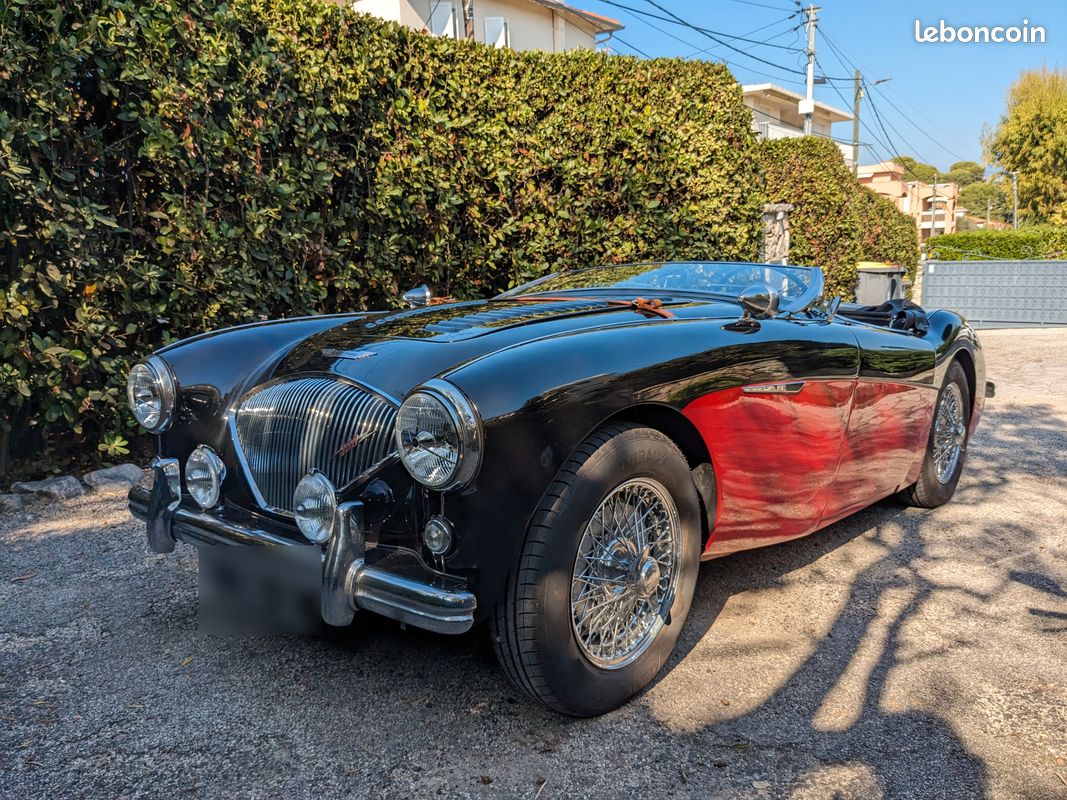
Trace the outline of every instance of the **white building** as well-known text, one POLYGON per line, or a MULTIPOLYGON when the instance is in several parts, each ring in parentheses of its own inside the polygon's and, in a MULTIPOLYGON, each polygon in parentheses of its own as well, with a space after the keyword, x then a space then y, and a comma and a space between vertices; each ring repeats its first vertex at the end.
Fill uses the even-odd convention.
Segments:
MULTIPOLYGON (((485 44, 517 50, 541 50, 551 52, 561 52, 579 49, 593 49, 623 27, 618 21, 553 0, 473 0, 474 22, 474 39, 485 44)), ((351 0, 352 9, 399 23, 416 30, 423 30, 433 35, 454 38, 465 38, 463 0, 351 0)))
MULTIPOLYGON (((770 83, 743 85, 744 103, 753 111, 753 127, 761 138, 772 139, 803 137, 804 116, 799 111, 800 104, 805 98, 801 94, 770 83)), ((853 119, 853 114, 815 100, 812 122, 812 135, 835 140, 843 155, 847 165, 851 167, 855 158, 852 145, 836 139, 832 132, 832 125, 837 122, 847 122, 853 119)))

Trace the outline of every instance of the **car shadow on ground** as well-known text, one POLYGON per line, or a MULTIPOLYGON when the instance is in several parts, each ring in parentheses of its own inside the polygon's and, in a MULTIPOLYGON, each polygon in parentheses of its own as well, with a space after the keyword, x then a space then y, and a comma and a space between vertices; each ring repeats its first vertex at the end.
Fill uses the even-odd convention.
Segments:
MULTIPOLYGON (((989 794, 989 772, 982 758, 964 745, 946 718, 896 701, 886 702, 887 684, 894 669, 954 650, 950 640, 935 651, 917 654, 902 646, 902 633, 933 599, 942 605, 958 594, 958 613, 982 616, 981 604, 990 602, 1011 583, 1024 584, 1052 601, 1063 601, 1067 593, 1056 581, 1037 570, 1006 570, 1003 582, 977 589, 937 577, 939 564, 954 557, 936 510, 909 509, 892 497, 808 537, 768 548, 740 553, 702 565, 692 609, 676 650, 644 699, 635 700, 630 710, 669 731, 669 737, 697 743, 791 746, 790 768, 797 776, 838 763, 861 769, 866 786, 890 796, 916 794, 923 796, 980 797, 989 794), (672 706, 662 713, 655 697, 661 688, 669 693, 672 674, 716 635, 716 623, 731 598, 783 586, 791 575, 860 539, 878 555, 846 575, 849 584, 838 614, 807 656, 789 664, 787 680, 758 688, 765 700, 735 715, 709 714, 688 707, 679 726, 672 706), (844 724, 828 724, 819 717, 833 692, 855 668, 856 656, 872 638, 877 648, 858 671, 866 674, 844 724)), ((956 502, 970 507, 993 502, 1007 482, 1048 471, 1048 434, 1064 435, 1065 427, 1039 409, 1005 413, 981 435, 982 456, 969 463, 956 502), (989 457, 1011 452, 1011 459, 989 457)), ((487 631, 447 640, 417 632, 407 645, 429 650, 428 661, 467 657, 469 666, 497 670, 487 631)), ((569 737, 603 724, 606 719, 575 722, 549 714, 500 680, 501 697, 519 706, 520 716, 537 718, 545 729, 569 737)), ((983 557, 998 553, 1005 535, 1023 549, 1033 532, 1023 526, 979 525, 958 546, 983 557)), ((387 633, 388 625, 374 624, 373 629, 334 638, 336 647, 347 648, 387 633)), ((1031 614, 1049 625, 1043 632, 1062 632, 1067 613, 1051 608, 1032 608, 1031 614)), ((699 691, 689 701, 695 704, 718 701, 699 691)), ((765 658, 779 657, 771 650, 765 658)))

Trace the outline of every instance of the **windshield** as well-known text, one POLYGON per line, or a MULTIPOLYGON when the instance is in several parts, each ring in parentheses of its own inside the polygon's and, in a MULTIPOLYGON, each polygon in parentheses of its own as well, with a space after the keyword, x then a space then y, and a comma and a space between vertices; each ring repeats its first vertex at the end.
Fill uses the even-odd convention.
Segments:
POLYGON ((608 290, 612 292, 666 294, 708 294, 736 298, 741 291, 755 284, 763 285, 779 294, 783 311, 794 311, 806 308, 820 296, 822 291, 822 273, 817 268, 785 265, 727 262, 656 262, 652 263, 606 266, 556 273, 523 285, 506 293, 502 297, 565 291, 608 290))

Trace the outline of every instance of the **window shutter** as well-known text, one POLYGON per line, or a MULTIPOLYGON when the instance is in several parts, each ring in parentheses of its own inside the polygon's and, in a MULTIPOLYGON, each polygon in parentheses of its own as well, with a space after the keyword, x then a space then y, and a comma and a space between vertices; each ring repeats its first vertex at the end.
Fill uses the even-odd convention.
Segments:
POLYGON ((435 36, 456 39, 455 13, 453 5, 449 0, 436 0, 431 9, 429 31, 435 36))
POLYGON ((497 16, 489 17, 484 17, 485 39, 485 43, 496 48, 510 47, 508 24, 507 18, 497 16))

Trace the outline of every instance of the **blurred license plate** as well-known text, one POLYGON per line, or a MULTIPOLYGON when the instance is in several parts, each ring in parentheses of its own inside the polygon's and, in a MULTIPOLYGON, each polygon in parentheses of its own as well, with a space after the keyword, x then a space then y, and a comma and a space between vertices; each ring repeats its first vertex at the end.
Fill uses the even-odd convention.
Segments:
POLYGON ((316 632, 322 628, 321 607, 321 550, 312 546, 199 546, 199 607, 201 628, 208 632, 218 634, 304 634, 316 632))

